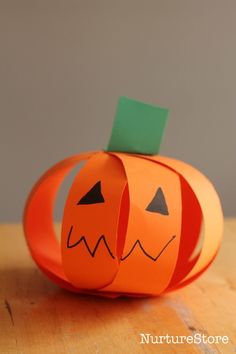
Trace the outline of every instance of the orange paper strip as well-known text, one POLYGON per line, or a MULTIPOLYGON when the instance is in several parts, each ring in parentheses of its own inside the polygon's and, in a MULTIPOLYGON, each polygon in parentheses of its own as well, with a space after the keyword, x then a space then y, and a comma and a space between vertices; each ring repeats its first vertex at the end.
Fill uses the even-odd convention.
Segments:
POLYGON ((86 164, 78 174, 75 179, 69 193, 64 210, 62 232, 62 257, 63 267, 68 278, 74 286, 86 289, 95 289, 104 287, 112 282, 115 277, 119 267, 118 250, 118 237, 120 210, 123 192, 127 183, 125 174, 122 165, 117 158, 105 153, 96 153, 86 164))
POLYGON ((124 247, 118 274, 112 284, 102 290, 156 295, 162 292, 168 285, 173 274, 178 256, 181 228, 181 196, 180 181, 178 176, 167 168, 141 158, 133 157, 132 155, 115 153, 113 155, 118 157, 123 164, 127 178, 129 191, 130 205, 129 218, 124 247), (147 208, 158 189, 162 190, 168 209, 168 215, 157 212, 148 211, 147 208))
POLYGON ((202 248, 199 258, 192 269, 181 282, 182 286, 187 284, 201 274, 211 263, 215 257, 220 245, 223 234, 223 214, 219 198, 212 184, 203 174, 193 167, 181 161, 166 157, 158 156, 142 156, 146 159, 157 162, 158 164, 162 164, 172 169, 182 176, 191 187, 197 198, 202 211, 204 226, 204 236, 202 248))
POLYGON ((30 194, 26 204, 24 215, 24 229, 27 242, 32 256, 35 261, 42 270, 44 272, 61 286, 68 288, 71 290, 74 288, 70 284, 65 276, 61 261, 61 254, 60 247, 55 235, 53 224, 53 209, 56 196, 59 187, 66 176, 78 163, 93 156, 94 152, 90 152, 88 153, 80 154, 61 161, 46 172, 37 183, 30 194))

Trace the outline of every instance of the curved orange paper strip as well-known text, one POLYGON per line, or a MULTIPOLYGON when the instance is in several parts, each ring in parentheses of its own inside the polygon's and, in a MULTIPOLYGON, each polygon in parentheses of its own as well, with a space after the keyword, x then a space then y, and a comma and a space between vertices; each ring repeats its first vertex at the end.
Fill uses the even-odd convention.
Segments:
POLYGON ((125 171, 127 177, 130 201, 130 208, 128 225, 123 253, 121 260, 120 267, 116 277, 112 283, 101 290, 105 291, 115 291, 129 293, 139 293, 153 295, 159 294, 168 286, 174 271, 178 255, 181 230, 181 192, 179 176, 163 166, 159 166, 150 161, 127 154, 110 153, 120 159, 124 165, 125 171), (168 206, 169 215, 162 215, 145 210, 158 189, 162 187, 168 206))
POLYGON ((29 249, 33 258, 43 272, 55 281, 61 286, 70 289, 68 290, 78 291, 78 289, 74 288, 68 281, 62 268, 60 247, 55 235, 53 224, 53 208, 57 192, 62 182, 68 173, 80 162, 88 159, 97 152, 89 152, 76 155, 64 160, 55 165, 44 174, 36 184, 31 192, 27 201, 24 213, 24 229, 29 249))
POLYGON ((114 298, 119 296, 122 294, 109 292, 99 292, 91 290, 87 290, 81 289, 71 284, 65 275, 61 260, 61 253, 60 246, 56 238, 53 223, 53 209, 56 195, 60 186, 64 179, 76 165, 82 161, 87 160, 100 152, 89 152, 73 156, 58 163, 51 168, 41 177, 32 190, 29 196, 25 207, 23 224, 27 243, 32 256, 36 263, 45 275, 61 287, 77 293, 84 293, 93 295, 97 295, 105 297, 114 298))
MULTIPOLYGON (((98 289, 104 287, 112 282, 118 272, 120 259, 119 261, 117 247, 120 241, 120 237, 124 238, 125 235, 119 235, 119 229, 120 211, 123 193, 127 182, 123 167, 119 160, 115 157, 103 152, 93 156, 80 171, 76 177, 72 185, 65 205, 63 218, 62 231, 62 240, 61 244, 63 268, 68 278, 74 286, 85 289, 98 289), (78 203, 94 186, 98 186, 101 200, 96 203, 96 199, 91 203, 86 202, 82 204, 78 203)), ((121 208, 125 209, 124 204, 121 208)))
POLYGON ((193 167, 181 161, 167 157, 157 156, 143 156, 143 158, 156 162, 172 169, 183 177, 191 187, 197 198, 202 210, 204 226, 204 238, 201 253, 196 263, 190 272, 185 277, 177 287, 179 287, 187 284, 201 274, 211 263, 215 257, 218 251, 223 234, 223 214, 219 198, 212 184, 203 174, 193 167))
POLYGON ((202 216, 202 211, 196 196, 189 185, 184 179, 183 177, 179 175, 181 184, 182 206, 182 218, 181 237, 178 258, 173 276, 166 290, 172 288, 181 282, 184 277, 189 273, 197 261, 200 255, 198 251, 200 247, 201 238, 202 216))

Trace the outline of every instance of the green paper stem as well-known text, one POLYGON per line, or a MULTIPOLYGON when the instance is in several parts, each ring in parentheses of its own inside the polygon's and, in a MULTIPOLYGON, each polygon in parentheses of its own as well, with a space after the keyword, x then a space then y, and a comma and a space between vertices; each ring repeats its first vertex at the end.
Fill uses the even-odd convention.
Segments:
POLYGON ((136 153, 140 154, 153 155, 158 154, 167 120, 168 114, 168 110, 166 109, 151 105, 122 96, 119 99, 117 107, 110 140, 106 151, 136 153))

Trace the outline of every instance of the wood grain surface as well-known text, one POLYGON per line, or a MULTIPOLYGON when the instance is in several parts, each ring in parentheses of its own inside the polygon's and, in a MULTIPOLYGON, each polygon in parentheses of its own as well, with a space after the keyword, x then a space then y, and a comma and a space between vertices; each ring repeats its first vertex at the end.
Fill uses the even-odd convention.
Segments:
POLYGON ((0 225, 0 354, 7 354, 17 353, 22 354, 83 354, 92 353, 96 354, 157 353, 236 353, 236 219, 226 219, 225 224, 225 233, 222 246, 219 255, 209 270, 195 282, 185 288, 158 298, 140 299, 130 299, 124 298, 112 300, 87 296, 76 295, 60 289, 46 278, 37 268, 30 256, 25 242, 21 225, 0 225), (140 344, 140 333, 148 333, 154 335, 192 336, 197 333, 204 334, 208 336, 229 336, 229 344, 140 344))

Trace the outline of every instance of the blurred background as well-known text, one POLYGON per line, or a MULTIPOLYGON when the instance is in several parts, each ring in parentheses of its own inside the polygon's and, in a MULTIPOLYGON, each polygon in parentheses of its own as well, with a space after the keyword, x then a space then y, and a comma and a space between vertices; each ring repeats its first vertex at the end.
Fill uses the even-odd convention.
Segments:
MULTIPOLYGON (((142 0, 99 0, 63 0, 0 0, 0 185, 0 222, 20 221, 25 200, 33 184, 44 171, 56 162, 70 155, 83 151, 104 148, 108 142, 118 96, 123 95, 170 108, 169 120, 162 146, 161 154, 181 159, 197 167, 212 180, 221 197, 225 215, 235 217, 236 181, 235 135, 236 131, 236 2, 228 0, 142 0)), ((58 210, 56 217, 61 217, 58 210)))

